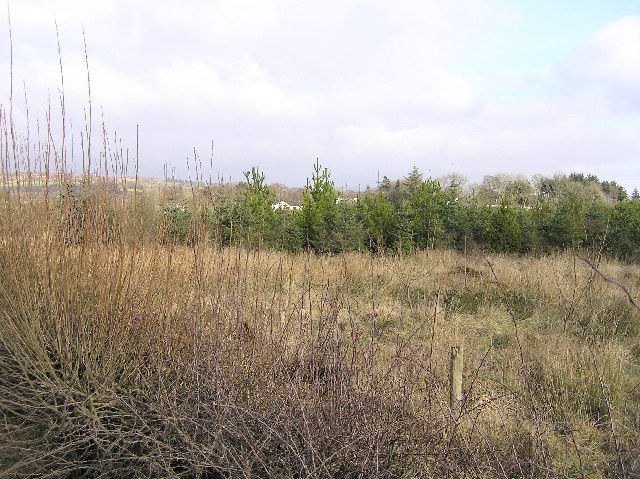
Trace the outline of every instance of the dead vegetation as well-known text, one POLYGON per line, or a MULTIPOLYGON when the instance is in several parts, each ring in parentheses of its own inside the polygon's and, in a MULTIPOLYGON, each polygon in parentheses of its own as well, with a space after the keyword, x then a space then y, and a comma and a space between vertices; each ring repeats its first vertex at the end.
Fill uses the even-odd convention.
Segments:
MULTIPOLYGON (((407 257, 351 253, 333 256, 216 247, 204 240, 187 247, 155 240, 137 231, 145 208, 100 187, 77 211, 68 197, 3 195, 0 228, 0 338, 1 475, 7 477, 537 477, 637 477, 639 317, 620 290, 570 252, 542 258, 470 255, 447 251, 425 251, 407 257), (448 349, 455 344, 465 345, 464 401, 460 414, 452 416, 448 402, 448 349)), ((627 285, 634 298, 640 285, 637 266, 601 260, 599 270, 627 285)))

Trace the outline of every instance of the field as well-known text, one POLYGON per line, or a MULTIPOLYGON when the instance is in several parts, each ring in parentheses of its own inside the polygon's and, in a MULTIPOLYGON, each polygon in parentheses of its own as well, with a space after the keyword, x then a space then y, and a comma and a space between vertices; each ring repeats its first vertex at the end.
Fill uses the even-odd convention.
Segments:
MULTIPOLYGON (((597 252, 567 250, 548 255, 490 255, 478 250, 427 249, 411 254, 345 252, 341 254, 290 253, 252 246, 223 246, 210 239, 209 223, 192 218, 193 243, 178 245, 162 233, 169 227, 157 213, 170 194, 168 185, 124 194, 108 186, 119 180, 81 177, 73 180, 94 183, 80 205, 69 193, 17 190, 7 168, 0 203, 0 399, 0 477, 640 477, 640 312, 636 307, 640 281, 639 265, 600 257, 597 252), (464 372, 461 403, 451 409, 449 385, 450 351, 455 345, 464 347, 464 372)), ((68 184, 60 172, 58 185, 68 184)))

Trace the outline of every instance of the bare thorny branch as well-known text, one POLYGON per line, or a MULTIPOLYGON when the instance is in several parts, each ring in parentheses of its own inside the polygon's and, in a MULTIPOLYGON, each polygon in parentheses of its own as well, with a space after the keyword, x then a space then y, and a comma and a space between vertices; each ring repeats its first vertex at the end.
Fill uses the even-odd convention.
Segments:
POLYGON ((639 307, 632 296, 624 285, 617 281, 612 279, 601 272, 595 264, 586 258, 576 253, 576 256, 583 261, 588 265, 602 278, 606 281, 613 284, 617 286, 623 290, 632 306, 640 312, 640 305, 639 307))

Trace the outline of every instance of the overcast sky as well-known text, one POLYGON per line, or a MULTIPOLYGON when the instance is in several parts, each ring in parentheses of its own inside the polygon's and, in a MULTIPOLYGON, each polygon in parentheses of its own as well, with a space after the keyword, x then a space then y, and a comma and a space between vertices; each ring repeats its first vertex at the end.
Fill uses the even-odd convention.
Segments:
MULTIPOLYGON (((114 0, 46 1, 2 0, 3 13, 9 6, 13 40, 14 119, 17 127, 25 131, 25 85, 33 136, 37 119, 43 126, 50 97, 52 117, 60 124, 58 109, 61 84, 55 20, 59 31, 68 121, 77 146, 84 126, 88 92, 83 40, 83 26, 88 50, 94 133, 102 130, 102 114, 111 139, 114 133, 134 152, 136 124, 140 129, 140 175, 162 177, 167 163, 178 178, 194 177, 194 147, 208 176, 213 141, 213 179, 240 180, 244 171, 257 164, 269 181, 300 187, 310 175, 316 158, 330 170, 337 186, 364 187, 385 175, 393 179, 406 176, 415 164, 426 177, 456 172, 476 182, 496 173, 546 174, 577 171, 617 181, 629 190, 640 186, 640 2, 636 0, 377 0, 327 0, 316 2, 295 0, 149 1, 114 0)), ((2 19, 0 103, 8 105, 10 70, 8 15, 2 19)))

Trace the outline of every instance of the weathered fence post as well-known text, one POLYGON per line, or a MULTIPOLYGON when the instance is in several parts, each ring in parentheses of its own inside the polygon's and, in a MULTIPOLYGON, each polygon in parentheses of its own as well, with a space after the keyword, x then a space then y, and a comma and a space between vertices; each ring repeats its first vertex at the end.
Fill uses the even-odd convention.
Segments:
POLYGON ((451 349, 450 376, 450 407, 453 416, 457 416, 460 410, 462 398, 462 385, 463 363, 463 346, 453 346, 451 349))
POLYGON ((466 289, 467 285, 467 274, 468 270, 467 259, 467 236, 465 233, 464 240, 464 286, 466 289))

